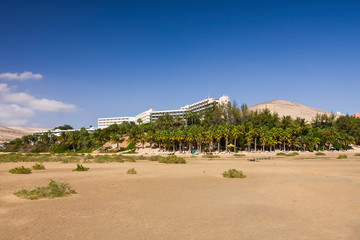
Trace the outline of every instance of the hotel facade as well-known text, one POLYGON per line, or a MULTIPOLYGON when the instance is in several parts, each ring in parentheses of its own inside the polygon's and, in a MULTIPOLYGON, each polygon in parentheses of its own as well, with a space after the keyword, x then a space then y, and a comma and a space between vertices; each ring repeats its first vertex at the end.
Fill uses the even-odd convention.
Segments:
POLYGON ((192 112, 198 113, 210 107, 215 103, 222 104, 226 104, 230 101, 228 96, 224 95, 218 99, 212 98, 207 98, 203 100, 180 108, 181 109, 171 110, 155 111, 154 109, 150 109, 141 113, 134 117, 122 117, 102 118, 98 118, 98 128, 102 129, 107 127, 113 124, 120 124, 126 122, 131 122, 138 123, 140 118, 142 123, 147 123, 154 122, 161 116, 168 114, 174 117, 178 117, 183 119, 187 113, 192 112))

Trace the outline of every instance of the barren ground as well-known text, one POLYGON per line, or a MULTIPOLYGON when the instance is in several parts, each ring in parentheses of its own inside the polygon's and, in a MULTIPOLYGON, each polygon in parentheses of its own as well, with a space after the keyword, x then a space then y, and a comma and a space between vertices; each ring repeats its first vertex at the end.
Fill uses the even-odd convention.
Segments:
POLYGON ((300 156, 250 162, 244 159, 228 157, 214 160, 188 158, 186 165, 168 165, 147 161, 138 161, 134 163, 83 164, 91 169, 87 172, 72 172, 77 164, 45 163, 46 171, 35 171, 28 175, 13 175, 7 172, 11 168, 22 165, 30 167, 35 163, 0 163, 0 239, 236 239, 312 239, 316 240, 347 239, 359 240, 360 233, 360 157, 338 160, 326 157, 313 159, 300 156), (35 200, 26 200, 16 197, 12 193, 23 188, 46 185, 50 179, 69 182, 78 193, 67 198, 35 200), (248 177, 244 179, 224 179, 221 172, 230 168, 235 168, 243 171, 248 177), (127 175, 126 170, 133 167, 138 171, 138 175, 127 175))

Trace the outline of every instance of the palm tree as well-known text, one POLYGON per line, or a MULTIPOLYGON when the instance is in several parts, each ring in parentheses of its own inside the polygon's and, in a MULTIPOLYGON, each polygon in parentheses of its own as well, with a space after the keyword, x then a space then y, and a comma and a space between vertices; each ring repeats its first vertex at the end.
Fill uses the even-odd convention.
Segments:
POLYGON ((218 148, 218 152, 220 152, 220 141, 223 135, 221 128, 219 128, 215 131, 214 136, 217 142, 218 148))

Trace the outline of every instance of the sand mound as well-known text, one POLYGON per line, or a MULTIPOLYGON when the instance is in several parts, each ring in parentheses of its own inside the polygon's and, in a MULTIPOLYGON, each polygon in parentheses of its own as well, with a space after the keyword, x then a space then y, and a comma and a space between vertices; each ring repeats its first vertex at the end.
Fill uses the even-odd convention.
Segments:
POLYGON ((280 117, 285 116, 291 116, 292 118, 296 118, 298 117, 303 118, 309 122, 310 122, 315 118, 317 114, 324 114, 331 115, 331 113, 326 111, 315 108, 301 104, 285 100, 273 100, 268 102, 262 103, 249 107, 250 110, 262 110, 266 108, 270 110, 272 113, 276 112, 278 113, 280 117))
POLYGON ((0 143, 8 142, 17 138, 21 138, 23 136, 32 134, 35 131, 45 131, 49 129, 38 128, 34 128, 18 127, 4 127, 0 126, 0 143))

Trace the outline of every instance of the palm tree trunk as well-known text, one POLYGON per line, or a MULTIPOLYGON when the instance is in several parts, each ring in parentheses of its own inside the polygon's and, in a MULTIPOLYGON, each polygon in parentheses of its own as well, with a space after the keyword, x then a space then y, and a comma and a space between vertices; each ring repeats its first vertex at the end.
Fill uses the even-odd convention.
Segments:
POLYGON ((220 141, 218 141, 218 152, 220 152, 220 141))
POLYGON ((228 138, 226 138, 226 147, 225 152, 229 151, 228 150, 228 138))
POLYGON ((234 140, 234 153, 236 153, 236 137, 234 140))
POLYGON ((254 142, 254 149, 256 153, 257 150, 257 137, 255 137, 254 142))

